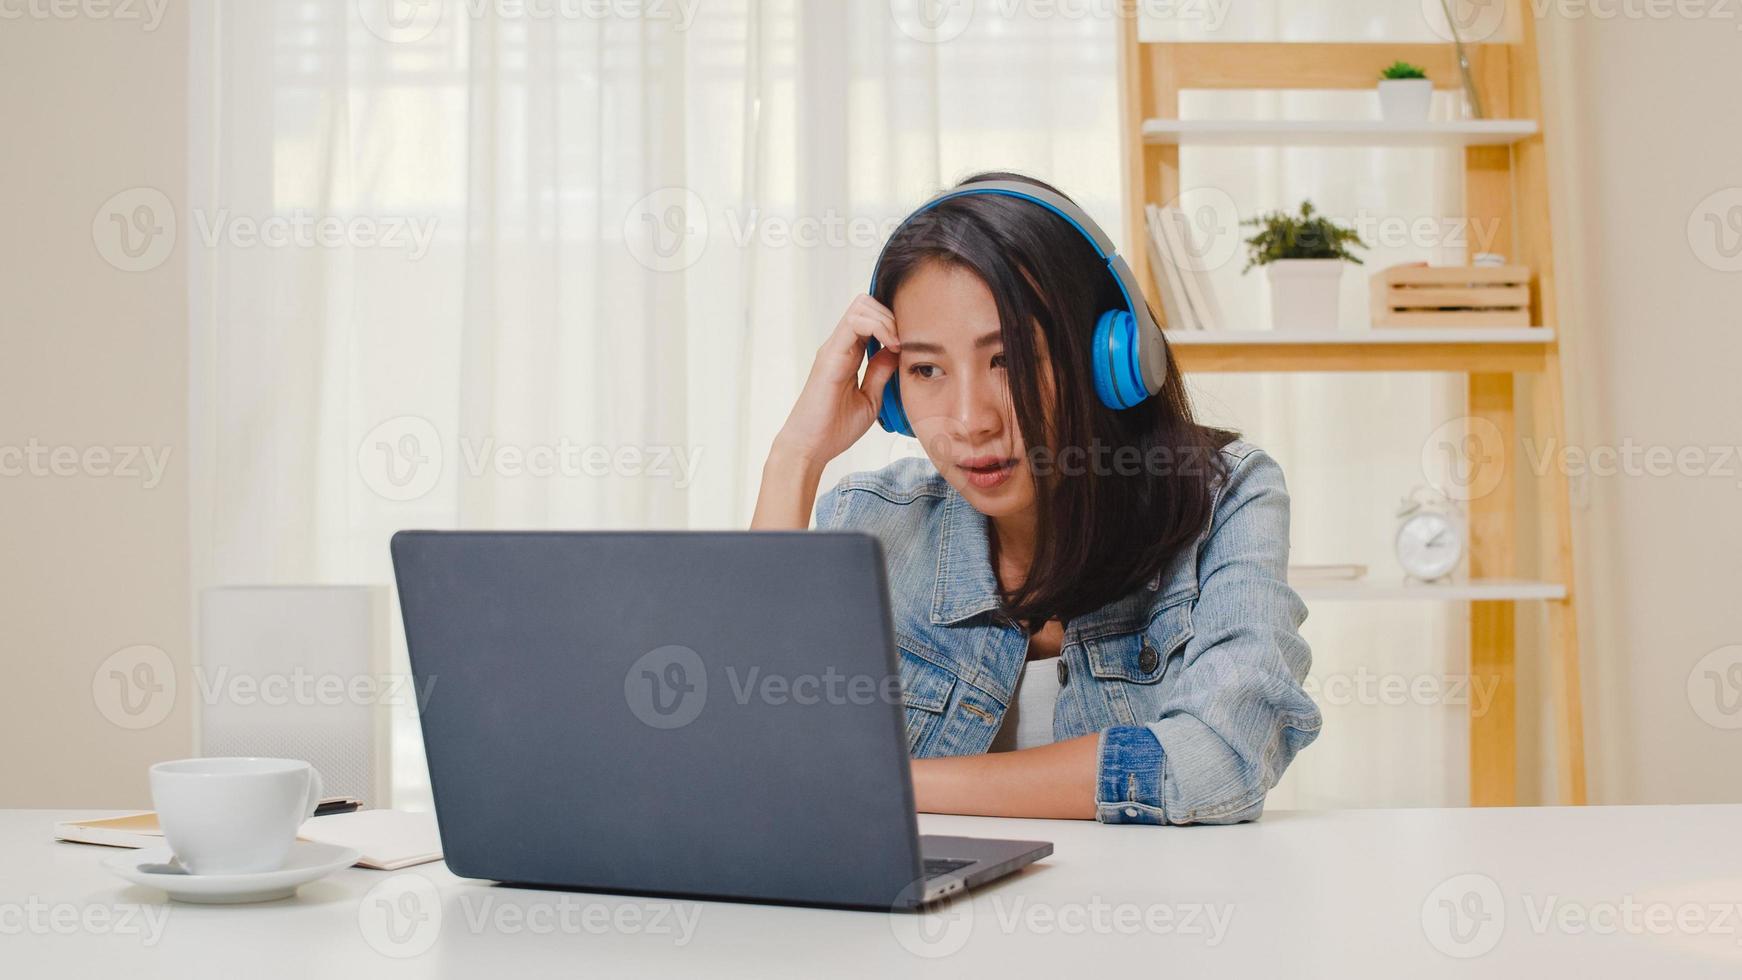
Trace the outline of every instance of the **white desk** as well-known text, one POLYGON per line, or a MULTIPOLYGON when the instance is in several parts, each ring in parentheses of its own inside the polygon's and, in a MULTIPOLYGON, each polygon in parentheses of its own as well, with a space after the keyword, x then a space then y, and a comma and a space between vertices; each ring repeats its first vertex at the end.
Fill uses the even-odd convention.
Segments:
POLYGON ((439 863, 393 874, 349 869, 278 903, 227 908, 166 904, 162 893, 121 882, 98 867, 108 849, 51 841, 50 824, 86 813, 0 810, 0 977, 475 977, 684 975, 767 976, 1176 977, 1198 978, 1507 976, 1669 978, 1742 976, 1742 805, 1632 808, 1275 812, 1256 824, 1221 828, 1114 827, 1089 823, 921 817, 926 831, 1052 839, 1055 856, 945 912, 918 916, 552 892, 487 886, 456 879, 439 863), (1453 908, 1483 915, 1454 933, 1453 908), (390 906, 404 915, 391 935, 385 917, 390 906))

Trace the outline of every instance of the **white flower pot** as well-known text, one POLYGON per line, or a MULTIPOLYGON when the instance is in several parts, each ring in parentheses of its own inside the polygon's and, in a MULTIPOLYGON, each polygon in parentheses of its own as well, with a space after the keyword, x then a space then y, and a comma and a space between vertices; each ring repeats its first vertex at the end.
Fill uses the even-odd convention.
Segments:
POLYGON ((1433 86, 1431 79, 1418 78, 1414 79, 1384 79, 1378 82, 1378 92, 1382 119, 1388 122, 1422 122, 1428 119, 1432 102, 1433 86))
POLYGON ((1284 259, 1269 263, 1265 267, 1271 290, 1271 316, 1273 328, 1281 330, 1335 330, 1339 328, 1339 299, 1340 285, 1345 263, 1340 259, 1284 259))

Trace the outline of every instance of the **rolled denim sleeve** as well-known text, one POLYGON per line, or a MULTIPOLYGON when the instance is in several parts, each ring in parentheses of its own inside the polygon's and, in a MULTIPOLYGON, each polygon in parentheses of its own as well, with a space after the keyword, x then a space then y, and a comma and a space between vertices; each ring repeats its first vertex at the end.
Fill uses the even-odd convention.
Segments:
POLYGON ((1198 554, 1199 593, 1191 616, 1191 631, 1158 719, 1145 724, 1111 727, 1100 734, 1096 818, 1102 822, 1163 824, 1232 823, 1258 818, 1266 797, 1297 752, 1317 738, 1321 714, 1302 686, 1310 665, 1310 650, 1298 631, 1306 616, 1305 605, 1287 583, 1289 500, 1279 465, 1260 450, 1252 450, 1232 466, 1198 554))

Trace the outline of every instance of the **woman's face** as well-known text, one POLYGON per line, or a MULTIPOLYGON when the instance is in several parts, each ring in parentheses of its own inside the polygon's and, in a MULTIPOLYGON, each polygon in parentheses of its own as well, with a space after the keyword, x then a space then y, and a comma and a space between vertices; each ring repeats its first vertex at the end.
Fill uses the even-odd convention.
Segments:
MULTIPOLYGON (((953 488, 981 513, 998 519, 1031 511, 1037 497, 1023 439, 1010 400, 999 317, 993 294, 975 274, 964 268, 933 261, 921 264, 905 279, 894 295, 892 310, 901 347, 898 372, 903 407, 930 460, 953 488)), ((1050 379, 1043 379, 1043 390, 1049 390, 1050 379)))

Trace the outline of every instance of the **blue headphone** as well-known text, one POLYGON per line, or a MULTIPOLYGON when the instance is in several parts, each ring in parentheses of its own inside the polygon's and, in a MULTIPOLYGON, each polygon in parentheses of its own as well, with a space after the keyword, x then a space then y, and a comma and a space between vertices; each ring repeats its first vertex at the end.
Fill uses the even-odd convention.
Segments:
MULTIPOLYGON (((1096 320, 1091 343, 1094 384, 1098 399, 1109 408, 1120 411, 1137 405, 1160 391, 1167 377, 1166 349, 1161 332, 1143 300, 1135 275, 1100 227, 1069 199, 1028 182, 990 179, 947 190, 930 199, 905 218, 890 240, 915 217, 947 200, 968 195, 993 194, 1031 201, 1061 217, 1088 240, 1113 277, 1125 302, 1122 308, 1104 311, 1096 320)), ((892 377, 883 392, 877 420, 886 431, 909 436, 915 435, 901 404, 898 377, 892 377)), ((881 345, 874 339, 867 341, 867 361, 876 354, 881 345)), ((871 293, 875 292, 876 276, 884 255, 881 251, 873 271, 871 293)))

